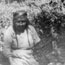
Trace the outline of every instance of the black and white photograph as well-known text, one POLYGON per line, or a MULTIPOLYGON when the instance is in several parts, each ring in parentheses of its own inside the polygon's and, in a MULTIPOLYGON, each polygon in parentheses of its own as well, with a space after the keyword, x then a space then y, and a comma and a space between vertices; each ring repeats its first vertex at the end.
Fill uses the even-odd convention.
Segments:
POLYGON ((65 65, 65 0, 0 0, 0 65, 65 65))

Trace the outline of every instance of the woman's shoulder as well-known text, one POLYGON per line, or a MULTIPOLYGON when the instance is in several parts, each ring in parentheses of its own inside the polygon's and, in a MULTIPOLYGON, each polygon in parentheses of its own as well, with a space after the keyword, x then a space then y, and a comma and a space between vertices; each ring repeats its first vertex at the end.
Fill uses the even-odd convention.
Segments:
POLYGON ((28 26, 29 30, 34 31, 35 31, 35 29, 33 25, 30 25, 28 26))
POLYGON ((30 25, 27 27, 34 28, 34 26, 32 25, 30 25))
POLYGON ((6 29, 5 34, 10 34, 14 31, 13 30, 12 26, 10 26, 6 29))

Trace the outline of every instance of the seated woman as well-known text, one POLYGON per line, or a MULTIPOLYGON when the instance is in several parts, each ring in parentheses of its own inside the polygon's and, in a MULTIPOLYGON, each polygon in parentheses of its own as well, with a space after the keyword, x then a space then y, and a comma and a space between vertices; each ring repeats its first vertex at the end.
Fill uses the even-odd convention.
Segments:
POLYGON ((35 29, 32 25, 29 24, 29 21, 27 17, 27 13, 24 11, 18 11, 14 13, 13 16, 13 25, 9 27, 6 31, 4 35, 4 43, 3 52, 5 56, 9 59, 11 65, 39 65, 39 64, 34 58, 33 53, 33 49, 32 51, 33 46, 37 44, 39 41, 40 43, 40 39, 35 29))

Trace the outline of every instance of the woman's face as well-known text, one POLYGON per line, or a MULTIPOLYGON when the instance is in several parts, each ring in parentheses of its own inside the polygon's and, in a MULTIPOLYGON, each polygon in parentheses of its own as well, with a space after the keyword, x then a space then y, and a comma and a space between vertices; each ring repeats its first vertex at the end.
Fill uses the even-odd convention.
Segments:
POLYGON ((28 25, 27 20, 28 22, 27 15, 24 14, 20 15, 18 13, 14 16, 12 17, 14 17, 13 20, 13 26, 14 30, 19 31, 17 32, 22 32, 26 29, 28 25))
POLYGON ((19 32, 23 32, 25 30, 26 26, 26 24, 27 24, 25 20, 24 21, 22 20, 16 20, 14 24, 17 31, 19 32))

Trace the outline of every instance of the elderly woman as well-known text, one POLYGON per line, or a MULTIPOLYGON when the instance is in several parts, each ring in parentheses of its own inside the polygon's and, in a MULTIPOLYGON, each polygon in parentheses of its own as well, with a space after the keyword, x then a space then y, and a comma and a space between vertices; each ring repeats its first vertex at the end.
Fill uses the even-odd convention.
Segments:
POLYGON ((6 57, 8 57, 11 65, 40 65, 38 63, 34 58, 32 49, 34 45, 36 45, 39 41, 40 43, 40 39, 35 29, 32 25, 29 24, 29 21, 27 17, 27 13, 24 11, 18 11, 14 13, 13 16, 13 26, 10 26, 6 31, 4 35, 4 43, 3 52, 6 57))

